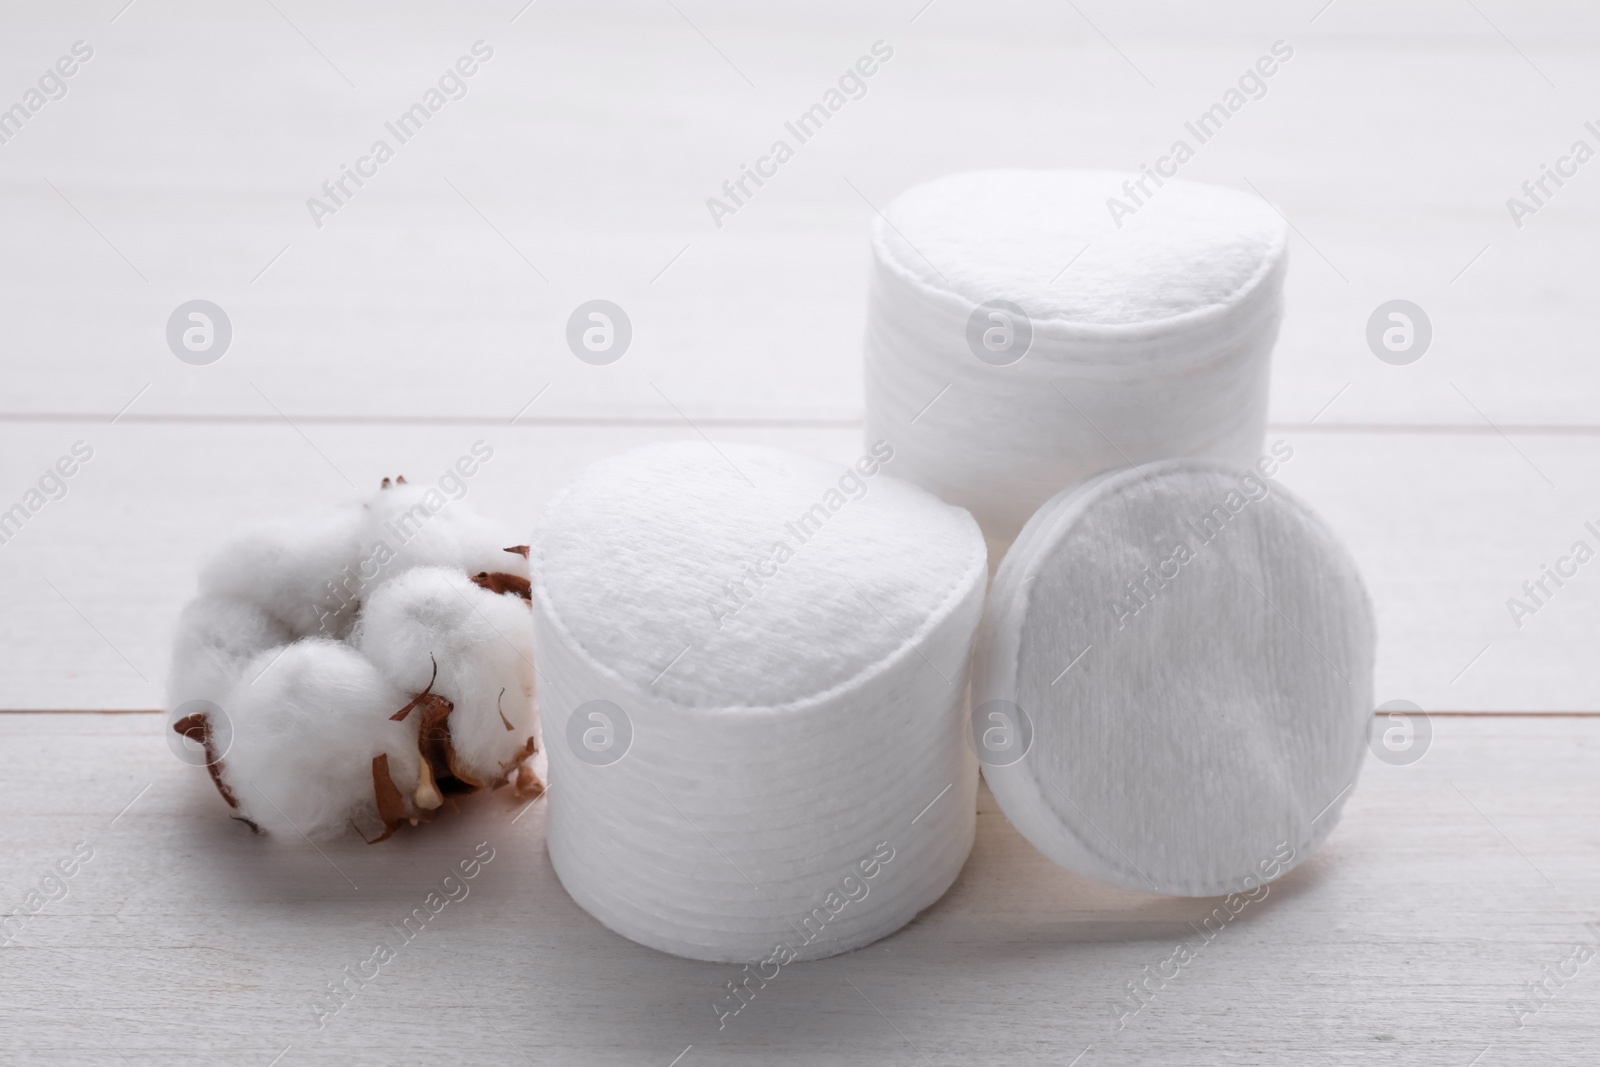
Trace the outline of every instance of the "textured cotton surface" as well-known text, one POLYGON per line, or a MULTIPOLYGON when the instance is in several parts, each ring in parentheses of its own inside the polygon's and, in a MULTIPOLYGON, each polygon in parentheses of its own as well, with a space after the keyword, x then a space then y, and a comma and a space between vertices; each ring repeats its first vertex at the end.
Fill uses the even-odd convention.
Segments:
POLYGON ((889 476, 872 455, 848 467, 747 445, 651 446, 596 464, 550 505, 532 547, 535 639, 552 783, 548 845, 555 870, 574 899, 607 926, 646 945, 692 958, 747 962, 768 959, 780 944, 800 959, 853 949, 892 932, 941 896, 962 867, 972 842, 977 765, 963 738, 967 663, 982 604, 986 566, 981 534, 968 514, 889 476), (614 730, 623 718, 632 741, 603 766, 575 740, 584 729, 614 730), (729 593, 744 578, 747 600, 729 593))
POLYGON ((1353 563, 1321 519, 1270 480, 1209 464, 1174 462, 1104 476, 1055 497, 1029 522, 997 573, 974 674, 973 705, 1005 699, 1018 705, 1033 721, 1033 746, 1018 763, 985 767, 985 774, 1008 817, 1041 851, 1076 871, 1123 885, 1194 896, 1240 891, 1303 860, 1335 825, 1362 762, 1370 717, 1375 636, 1370 605, 1353 563))
POLYGON ((488 777, 506 774, 508 764, 532 731, 534 684, 533 651, 528 607, 519 597, 492 593, 474 584, 460 567, 420 567, 410 569, 375 590, 363 608, 350 642, 387 679, 410 695, 428 690, 449 700, 454 706, 450 719, 452 740, 457 754, 488 777))
POLYGON ((771 706, 794 702, 842 685, 894 653, 970 582, 972 520, 886 472, 895 468, 866 453, 873 475, 771 449, 721 445, 726 460, 703 444, 640 449, 593 465, 552 505, 539 542, 540 576, 563 623, 579 646, 625 680, 666 700, 694 707, 771 706))
POLYGON ((246 667, 248 681, 235 686, 222 704, 232 728, 232 743, 223 757, 224 778, 239 802, 238 813, 263 831, 295 842, 302 833, 316 840, 344 834, 352 822, 371 826, 378 822, 371 773, 372 758, 387 754, 391 776, 400 788, 414 787, 420 770, 415 726, 390 721, 389 716, 409 699, 365 658, 341 642, 313 637, 260 655, 246 667))
POLYGON ((231 813, 263 831, 297 840, 335 837, 354 827, 370 836, 395 828, 398 820, 431 818, 449 792, 519 777, 535 733, 532 642, 526 593, 527 561, 506 530, 443 496, 387 481, 368 501, 281 518, 241 531, 200 568, 200 594, 180 616, 168 681, 168 707, 196 762, 207 762, 231 813), (390 804, 381 805, 375 757, 385 758, 390 804), (208 733, 210 748, 203 759, 196 746, 208 733), (420 753, 433 751, 436 769, 420 753))
POLYGON ((526 577, 525 564, 507 559, 508 532, 502 525, 461 504, 438 504, 439 490, 415 484, 396 484, 368 499, 360 532, 363 555, 371 556, 380 542, 393 549, 396 557, 383 566, 383 580, 397 579, 414 567, 443 566, 471 575, 483 572, 510 572, 526 577))
POLYGON ((202 592, 215 597, 252 604, 298 636, 320 635, 338 637, 348 630, 354 605, 330 594, 330 584, 359 571, 361 534, 366 522, 361 508, 326 508, 265 520, 238 534, 202 567, 200 578, 202 592))
POLYGON ((1259 198, 1222 187, 1169 179, 1118 229, 1106 208, 1107 198, 1128 199, 1121 182, 1140 175, 1098 170, 1078 171, 993 170, 955 174, 914 187, 895 199, 873 231, 874 249, 882 261, 931 289, 965 298, 971 305, 1001 296, 1020 304, 1033 317, 1086 326, 1149 326, 1174 317, 1227 306, 1269 272, 1285 246, 1285 227, 1280 217, 1259 198))
POLYGON ((1244 465, 1256 456, 1264 432, 1271 352, 1281 314, 1287 227, 1267 204, 1229 189, 1170 180, 1119 229, 1110 221, 1105 202, 1130 175, 1098 171, 988 171, 946 177, 906 191, 875 224, 865 366, 867 439, 888 439, 898 452, 901 475, 974 512, 997 558, 1030 515, 1056 491, 1106 469, 1170 458, 1203 457, 1244 465), (975 352, 971 321, 977 313, 980 330, 996 323, 980 305, 997 299, 1021 308, 1022 319, 1007 311, 1016 348, 997 354, 975 352))

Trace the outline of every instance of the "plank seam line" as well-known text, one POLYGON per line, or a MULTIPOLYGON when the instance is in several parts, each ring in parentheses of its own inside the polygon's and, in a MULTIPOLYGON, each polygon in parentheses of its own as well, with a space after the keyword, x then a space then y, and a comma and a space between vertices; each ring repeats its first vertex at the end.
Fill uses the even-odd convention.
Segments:
MULTIPOLYGON (((329 426, 462 426, 679 428, 682 419, 653 416, 535 416, 509 421, 499 415, 381 415, 296 413, 292 417, 296 423, 329 426)), ((1521 436, 1600 436, 1600 424, 1499 424, 1496 428, 1477 424, 1437 423, 1328 423, 1270 422, 1267 428, 1273 432, 1331 435, 1390 435, 1489 436, 1501 434, 1521 436)), ((746 428, 860 428, 865 424, 861 415, 804 417, 696 416, 697 421, 710 426, 746 428)), ((277 416, 249 414, 209 414, 150 413, 124 415, 116 421, 130 425, 268 426, 282 422, 277 416)), ((56 423, 81 424, 110 423, 112 416, 103 412, 0 412, 0 425, 56 423)))
MULTIPOLYGON (((1516 719, 1541 718, 1600 718, 1600 710, 1519 711, 1509 710, 1425 710, 1424 714, 1432 718, 1493 718, 1516 719)), ((165 713, 162 709, 140 708, 79 709, 63 708, 0 708, 0 715, 160 715, 165 713)), ((1374 717, 1385 716, 1389 712, 1375 711, 1374 717)))

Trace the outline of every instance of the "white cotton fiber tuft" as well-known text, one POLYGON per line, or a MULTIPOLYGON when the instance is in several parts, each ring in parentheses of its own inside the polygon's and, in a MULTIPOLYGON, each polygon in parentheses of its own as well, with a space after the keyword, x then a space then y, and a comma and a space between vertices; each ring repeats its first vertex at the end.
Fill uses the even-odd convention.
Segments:
POLYGON ((268 833, 320 840, 344 834, 353 822, 370 825, 378 822, 372 779, 372 758, 387 752, 390 775, 401 790, 409 793, 418 779, 416 724, 391 722, 390 717, 408 697, 360 654, 341 642, 315 638, 299 641, 279 654, 266 652, 246 667, 245 676, 222 703, 231 724, 233 743, 223 759, 222 775, 239 802, 239 813, 268 833))
POLYGON ((179 619, 168 686, 174 708, 192 700, 222 701, 238 680, 247 663, 263 652, 291 643, 296 636, 285 623, 270 616, 257 605, 241 600, 203 595, 187 604, 179 619))
POLYGON ((501 525, 449 499, 436 488, 401 483, 389 485, 369 500, 362 534, 363 556, 372 558, 379 543, 394 551, 394 559, 379 568, 378 582, 393 580, 415 567, 450 567, 460 569, 470 576, 484 572, 513 574, 525 579, 529 573, 525 556, 506 550, 513 546, 512 535, 501 525))
MULTIPOLYGON (((1102 476, 1056 495, 1027 524, 996 573, 974 666, 972 700, 976 725, 1031 738, 1024 753, 982 754, 986 779, 1010 821, 1047 856, 1075 871, 1124 886, 1196 897, 1248 890, 1303 861, 1333 829, 1362 765, 1372 708, 1375 633, 1371 607, 1353 562, 1328 527, 1300 501, 1258 474, 1195 461, 1172 461, 1102 476)), ((1276 465, 1264 457, 1257 469, 1264 475, 1276 465)))
POLYGON ((421 566, 381 586, 368 600, 351 641, 387 677, 411 694, 427 689, 451 701, 450 734, 457 756, 485 783, 507 774, 514 767, 533 730, 534 660, 528 607, 519 597, 485 591, 458 570, 421 566))
POLYGON ((783 950, 814 959, 855 948, 891 933, 939 898, 961 869, 973 839, 976 763, 963 735, 966 664, 982 601, 987 566, 981 535, 969 514, 883 472, 884 448, 846 467, 766 448, 694 444, 647 447, 592 465, 550 506, 532 545, 535 628, 552 782, 548 845, 555 871, 576 901, 612 930, 663 951, 705 960, 752 961, 783 950))
POLYGON ((339 637, 347 631, 355 611, 334 593, 337 583, 358 567, 362 512, 349 506, 267 521, 229 540, 201 570, 200 585, 201 593, 241 600, 255 605, 292 630, 296 637, 314 636, 339 637))
POLYGON ((997 557, 1036 508, 1061 488, 1098 472, 1134 463, 1193 455, 1246 465, 1262 446, 1271 353, 1280 317, 1287 230, 1268 204, 1232 190, 1179 180, 1165 181, 1131 216, 1112 220, 1106 201, 1141 176, 1105 171, 1000 171, 957 174, 915 187, 896 199, 873 227, 873 266, 866 347, 867 439, 887 438, 898 454, 895 472, 974 512, 997 557))

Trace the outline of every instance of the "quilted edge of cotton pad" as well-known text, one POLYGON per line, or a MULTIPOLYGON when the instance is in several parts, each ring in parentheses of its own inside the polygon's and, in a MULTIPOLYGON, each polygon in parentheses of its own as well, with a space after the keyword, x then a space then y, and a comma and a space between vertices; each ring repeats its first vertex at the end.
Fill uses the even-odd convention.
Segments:
MULTIPOLYGON (((1015 697, 1022 627, 1027 617, 1031 596, 1025 576, 1097 502, 1144 478, 1203 471, 1237 477, 1244 471, 1212 460, 1175 459, 1142 467, 1105 472, 1061 491, 1037 511, 1011 546, 992 583, 972 669, 972 707, 994 698, 1015 697)), ((1178 883, 1155 886, 1127 860, 1102 854, 1092 843, 1099 835, 1055 815, 1027 758, 1007 767, 982 766, 982 773, 1008 819, 1037 848, 1061 867, 1126 888, 1157 891, 1179 896, 1211 897, 1241 890, 1247 871, 1235 881, 1178 883)), ((1274 879, 1304 862, 1322 843, 1338 823, 1365 761, 1367 734, 1361 732, 1346 786, 1315 821, 1311 833, 1295 842, 1295 859, 1283 865, 1274 879)), ((1372 603, 1353 560, 1324 519, 1282 486, 1274 486, 1272 494, 1325 535, 1355 578, 1354 586, 1366 631, 1376 637, 1372 603)))
MULTIPOLYGON (((1238 314, 1247 314, 1250 305, 1272 302, 1272 294, 1280 287, 1287 268, 1288 227, 1286 222, 1278 227, 1276 239, 1264 252, 1254 272, 1233 293, 1227 300, 1163 318, 1133 323, 1095 324, 1048 316, 1031 317, 1035 332, 1050 333, 1066 341, 1139 342, 1212 324, 1238 314)), ((886 231, 899 232, 882 212, 872 221, 871 240, 874 261, 889 271, 903 285, 921 298, 952 314, 965 317, 977 305, 974 300, 948 287, 935 283, 897 255, 886 231)), ((1036 168, 1030 173, 1101 173, 1137 179, 1133 172, 1068 168, 1036 168)), ((950 174, 910 188, 916 188, 962 174, 1002 174, 1025 168, 1012 168, 950 174)), ((1210 183, 1177 179, 1185 184, 1237 193, 1235 189, 1210 183)))
MULTIPOLYGON (((547 506, 532 539, 530 551, 531 587, 535 601, 569 652, 611 684, 655 704, 673 707, 688 713, 713 716, 720 714, 791 714, 825 704, 861 686, 877 675, 897 668, 899 664, 917 655, 929 636, 957 611, 974 586, 988 580, 988 549, 981 530, 970 511, 944 501, 918 484, 901 479, 902 483, 956 513, 955 520, 966 527, 972 556, 945 596, 910 635, 904 635, 892 652, 865 668, 825 689, 775 705, 726 704, 700 708, 648 691, 597 658, 582 644, 563 618, 544 583, 543 532, 556 515, 572 488, 563 489, 547 506)), ((803 453, 789 453, 811 459, 803 453)))

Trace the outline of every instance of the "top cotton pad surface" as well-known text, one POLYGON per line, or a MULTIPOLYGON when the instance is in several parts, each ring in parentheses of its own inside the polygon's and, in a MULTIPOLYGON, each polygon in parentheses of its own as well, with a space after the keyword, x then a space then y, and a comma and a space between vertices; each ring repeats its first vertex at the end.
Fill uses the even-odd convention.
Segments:
POLYGON ((1270 356, 1280 316, 1287 227, 1265 202, 1229 189, 1172 179, 1156 187, 1148 178, 1106 171, 1005 171, 962 173, 917 186, 897 198, 872 228, 873 267, 866 349, 867 437, 890 440, 901 458, 900 474, 973 511, 995 549, 1002 551, 1034 510, 1059 489, 1105 469, 1193 455, 1245 465, 1255 458, 1263 436, 1270 356), (1147 194, 1134 214, 1113 221, 1107 198, 1129 199, 1123 183, 1141 180, 1147 194))
POLYGON ((1115 884, 1195 897, 1246 890, 1302 861, 1331 831, 1362 763, 1371 715, 1375 634, 1370 605, 1353 562, 1320 518, 1268 478, 1277 462, 1264 456, 1249 474, 1197 461, 1174 461, 1101 476, 1057 495, 1030 520, 997 572, 973 669, 974 730, 998 743, 982 754, 984 774, 1006 815, 1037 847, 1063 866, 1115 884))
POLYGON ((889 934, 939 897, 958 873, 972 842, 977 769, 965 735, 964 690, 971 643, 981 614, 987 565, 981 536, 970 515, 885 472, 886 445, 845 466, 765 448, 697 443, 647 447, 590 466, 547 510, 531 552, 540 705, 550 753, 551 799, 548 847, 556 871, 573 898, 610 928, 654 948, 703 960, 784 962, 842 952, 889 934))

